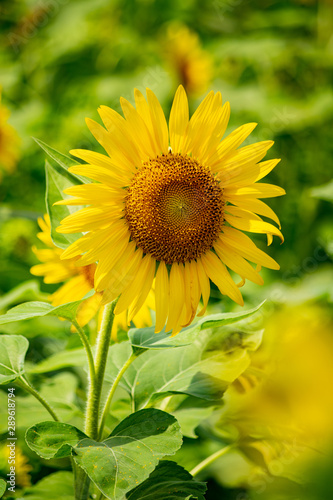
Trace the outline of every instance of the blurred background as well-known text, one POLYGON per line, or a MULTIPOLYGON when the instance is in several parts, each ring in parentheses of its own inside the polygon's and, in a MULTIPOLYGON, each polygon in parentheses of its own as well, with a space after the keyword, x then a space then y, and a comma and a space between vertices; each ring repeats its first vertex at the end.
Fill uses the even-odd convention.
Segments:
MULTIPOLYGON (((198 439, 188 439, 178 462, 189 468, 214 450, 214 442, 222 439, 216 429, 227 429, 240 435, 256 436, 258 447, 243 447, 222 458, 200 475, 200 479, 209 481, 208 499, 314 500, 331 498, 333 491, 331 473, 333 449, 330 445, 333 428, 332 391, 333 381, 332 308, 333 289, 332 164, 333 92, 333 9, 331 0, 206 0, 166 1, 159 0, 0 0, 0 84, 1 88, 0 121, 0 310, 27 300, 41 300, 57 288, 31 276, 30 267, 38 262, 31 249, 37 242, 37 217, 45 213, 45 154, 31 138, 35 137, 65 153, 74 148, 100 149, 84 124, 85 116, 98 120, 97 108, 101 103, 120 111, 119 97, 123 96, 133 102, 133 88, 150 88, 156 93, 167 115, 177 86, 182 83, 188 91, 192 112, 209 90, 221 91, 223 99, 231 103, 231 118, 227 133, 246 122, 259 122, 249 142, 272 139, 276 142, 269 155, 283 159, 266 180, 284 187, 288 195, 269 201, 281 220, 285 243, 274 242, 268 251, 281 265, 280 272, 263 271, 264 287, 248 284, 242 289, 248 306, 252 306, 267 298, 264 320, 266 327, 263 345, 253 358, 253 372, 227 395, 226 410, 200 430, 198 439), (252 428, 248 427, 244 416, 259 408, 262 421, 253 413, 252 428), (259 383, 258 370, 270 375, 259 383), (258 426, 269 431, 269 435, 261 436, 258 426), (304 441, 305 433, 312 438, 304 441), (191 456, 197 458, 191 466, 191 456)), ((212 313, 234 309, 230 301, 221 301, 216 289, 211 302, 212 313)), ((36 353, 48 348, 37 334, 35 341, 36 353)), ((259 236, 255 243, 264 248, 265 240, 259 236)))

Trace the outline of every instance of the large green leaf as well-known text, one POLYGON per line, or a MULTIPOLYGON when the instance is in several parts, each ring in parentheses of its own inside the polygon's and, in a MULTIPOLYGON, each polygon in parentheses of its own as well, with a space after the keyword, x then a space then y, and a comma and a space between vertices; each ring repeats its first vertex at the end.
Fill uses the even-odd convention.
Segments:
POLYGON ((194 481, 190 473, 174 462, 163 460, 158 465, 154 471, 150 474, 149 478, 126 495, 126 500, 177 500, 181 499, 185 500, 204 500, 204 494, 207 488, 205 483, 194 481))
POLYGON ((171 357, 167 349, 158 352, 148 351, 136 360, 129 368, 125 374, 121 383, 133 398, 136 409, 153 404, 160 399, 173 394, 185 394, 212 401, 219 400, 230 382, 236 379, 248 366, 250 361, 246 350, 239 346, 225 352, 221 350, 210 355, 205 354, 205 343, 202 339, 198 339, 190 345, 175 349, 171 357))
POLYGON ((78 465, 82 467, 91 479, 107 498, 114 500, 123 499, 125 494, 146 479, 156 466, 159 459, 166 455, 172 455, 180 448, 182 441, 179 425, 174 417, 162 411, 154 409, 147 409, 135 413, 126 418, 117 426, 109 437, 101 443, 96 442, 90 439, 83 439, 73 450, 74 458, 78 465))
POLYGON ((54 203, 62 199, 72 198, 70 196, 63 193, 64 189, 80 184, 82 184, 81 180, 57 164, 52 165, 47 161, 45 162, 46 180, 46 203, 47 211, 50 217, 51 225, 51 238, 55 245, 61 248, 66 248, 80 237, 83 233, 69 234, 61 234, 56 231, 56 229, 60 224, 61 220, 82 207, 80 206, 54 205, 54 203))
POLYGON ((4 335, 0 335, 0 384, 5 384, 18 378, 24 373, 24 360, 29 344, 28 340, 24 336, 4 335))
POLYGON ((76 446, 78 442, 87 437, 85 434, 75 427, 65 423, 50 421, 41 422, 29 428, 26 432, 25 438, 28 445, 32 450, 45 459, 69 457, 72 452, 72 447, 76 446))
POLYGON ((85 366, 87 359, 86 351, 82 348, 78 348, 59 352, 43 360, 39 363, 31 367, 28 371, 30 373, 44 373, 52 371, 61 369, 66 367, 81 366, 81 367, 85 366))
POLYGON ((31 486, 32 487, 25 488, 23 498, 27 498, 29 500, 60 500, 73 500, 74 496, 73 485, 73 473, 66 471, 58 471, 41 479, 38 483, 31 486))
POLYGON ((209 328, 215 328, 232 324, 243 320, 252 316, 263 306, 264 302, 263 302, 256 307, 249 310, 237 312, 216 314, 205 317, 195 324, 185 328, 176 336, 172 337, 170 331, 166 333, 164 329, 158 334, 154 333, 154 327, 140 328, 142 329, 134 328, 129 330, 128 335, 132 345, 136 347, 148 349, 156 349, 178 347, 191 344, 198 333, 209 328))
POLYGON ((83 299, 55 307, 48 303, 44 302, 27 302, 19 305, 11 309, 5 314, 0 317, 0 325, 18 321, 31 319, 36 317, 49 316, 55 316, 67 319, 71 321, 75 319, 77 311, 81 303, 87 298, 93 295, 93 291, 88 293, 83 299))

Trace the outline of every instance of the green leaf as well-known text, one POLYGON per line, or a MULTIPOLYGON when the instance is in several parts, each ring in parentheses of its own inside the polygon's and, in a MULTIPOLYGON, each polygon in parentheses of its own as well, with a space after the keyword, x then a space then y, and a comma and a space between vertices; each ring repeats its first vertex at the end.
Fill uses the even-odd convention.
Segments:
POLYGON ((159 499, 168 500, 177 500, 181 499, 196 500, 204 500, 204 494, 207 488, 205 483, 194 481, 190 473, 174 462, 163 460, 158 465, 154 471, 150 474, 149 478, 140 485, 126 495, 126 500, 155 500, 159 499))
POLYGON ((94 291, 90 291, 83 299, 55 307, 48 303, 44 302, 28 302, 19 305, 11 309, 5 314, 0 317, 0 325, 18 321, 31 319, 36 317, 53 316, 64 318, 70 321, 74 320, 76 316, 77 310, 81 303, 89 297, 93 295, 94 291))
POLYGON ((82 347, 77 349, 73 349, 60 352, 53 355, 48 358, 43 360, 38 364, 33 366, 29 369, 29 373, 43 373, 61 369, 66 367, 81 366, 81 367, 85 366, 87 359, 85 350, 82 347))
POLYGON ((6 482, 2 479, 0 479, 0 498, 2 497, 6 490, 6 482))
POLYGON ((10 290, 9 292, 1 296, 0 301, 0 310, 8 308, 9 306, 13 304, 30 300, 40 300, 47 299, 47 294, 40 292, 40 282, 36 280, 30 280, 25 282, 24 282, 10 290))
POLYGON ((5 384, 18 378, 24 373, 24 360, 29 344, 28 340, 24 336, 4 335, 0 335, 0 384, 5 384))
POLYGON ((250 317, 254 315, 264 305, 265 300, 256 307, 246 311, 227 313, 217 314, 205 317, 192 327, 194 331, 198 330, 201 331, 210 328, 214 328, 229 325, 241 321, 250 317))
POLYGON ((78 442, 87 437, 85 434, 75 427, 65 423, 49 421, 41 422, 29 428, 26 432, 25 438, 28 446, 40 456, 46 459, 67 457, 71 455, 72 451, 72 447, 76 446, 78 442))
POLYGON ((51 238, 55 245, 61 248, 66 248, 80 237, 83 233, 69 234, 61 234, 56 231, 56 229, 60 224, 61 220, 82 207, 80 206, 54 205, 54 203, 62 199, 72 198, 70 196, 63 193, 64 189, 80 184, 82 184, 81 180, 77 177, 58 165, 51 165, 47 160, 45 164, 46 180, 46 203, 47 211, 50 217, 51 225, 51 238))
POLYGON ((73 159, 51 147, 42 141, 36 138, 33 138, 38 145, 55 161, 64 169, 67 170, 69 167, 80 164, 75 160, 73 159))
POLYGON ((321 199, 332 202, 333 200, 333 180, 330 181, 330 182, 324 185, 316 187, 311 190, 311 194, 313 197, 321 199))
POLYGON ((180 448, 182 441, 179 425, 174 417, 160 410, 152 409, 147 409, 132 414, 121 422, 113 431, 109 438, 101 443, 88 439, 82 440, 73 450, 74 458, 78 465, 82 467, 91 479, 107 498, 114 500, 123 499, 125 494, 147 478, 157 464, 159 459, 166 455, 172 455, 180 448))
POLYGON ((235 323, 250 317, 256 313, 263 305, 265 301, 256 307, 246 311, 242 311, 234 313, 225 313, 208 316, 202 319, 195 324, 185 328, 176 336, 172 337, 170 332, 166 332, 163 329, 159 334, 154 333, 154 327, 140 328, 142 329, 134 328, 130 329, 128 333, 132 346, 147 349, 158 349, 184 346, 192 343, 195 336, 203 330, 210 328, 215 328, 235 323))
POLYGON ((148 351, 135 360, 124 375, 121 384, 132 397, 137 409, 154 404, 160 399, 173 394, 184 394, 215 402, 221 398, 227 386, 241 374, 248 366, 250 361, 246 350, 239 344, 226 352, 222 350, 208 354, 204 353, 208 337, 202 336, 188 346, 180 347, 174 350, 171 357, 168 350, 162 350, 158 352, 148 351))
POLYGON ((29 500, 60 500, 73 500, 74 496, 73 485, 73 473, 66 471, 58 471, 43 478, 36 484, 25 489, 23 498, 27 498, 29 500))

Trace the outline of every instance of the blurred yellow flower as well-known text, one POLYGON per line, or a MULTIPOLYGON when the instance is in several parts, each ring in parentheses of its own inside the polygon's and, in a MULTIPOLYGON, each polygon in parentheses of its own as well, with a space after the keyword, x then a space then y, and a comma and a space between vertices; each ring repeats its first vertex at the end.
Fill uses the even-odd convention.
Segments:
POLYGON ((140 91, 135 90, 136 109, 122 97, 121 104, 125 118, 110 108, 102 106, 99 111, 106 128, 89 118, 86 123, 94 136, 106 150, 109 156, 87 150, 75 150, 71 153, 88 163, 70 167, 70 171, 98 181, 68 188, 64 192, 73 197, 58 201, 55 205, 89 205, 64 218, 57 230, 60 234, 85 233, 64 251, 61 258, 81 257, 77 264, 84 266, 98 262, 94 278, 95 289, 103 294, 102 304, 106 304, 120 296, 115 309, 116 314, 129 310, 129 320, 136 315, 144 303, 155 280, 156 333, 166 325, 166 330, 175 334, 194 320, 201 296, 204 306, 199 314, 204 314, 210 295, 210 280, 216 284, 221 292, 243 306, 241 292, 229 273, 226 266, 239 275, 243 284, 248 279, 258 284, 264 284, 259 273, 261 266, 279 270, 279 265, 252 242, 242 231, 266 234, 270 245, 275 234, 283 241, 282 233, 276 226, 265 221, 257 214, 270 218, 279 225, 279 219, 267 205, 258 199, 283 195, 285 191, 277 186, 257 182, 269 173, 278 163, 278 159, 260 162, 274 141, 264 141, 239 148, 255 127, 254 123, 242 125, 221 141, 228 124, 230 109, 228 101, 223 106, 221 93, 210 92, 190 119, 187 95, 183 87, 179 86, 174 98, 168 125, 161 106, 153 92, 147 89, 147 101, 140 91), (255 269, 246 259, 257 264, 255 269))
POLYGON ((332 396, 333 378, 333 324, 329 312, 319 305, 303 304, 300 306, 283 308, 267 320, 263 344, 258 351, 254 353, 251 366, 228 390, 225 398, 226 403, 218 426, 227 439, 237 443, 240 450, 249 458, 261 466, 273 475, 286 477, 298 481, 304 479, 309 464, 313 459, 318 460, 322 454, 333 450, 333 400, 332 396))
MULTIPOLYGON (((93 263, 86 266, 77 266, 76 264, 79 257, 63 260, 61 258, 63 250, 55 246, 51 238, 51 228, 49 215, 45 213, 44 218, 39 218, 38 221, 41 231, 37 236, 48 248, 39 249, 33 246, 33 250, 36 256, 41 263, 34 266, 30 270, 34 276, 44 276, 44 282, 48 284, 52 284, 65 282, 56 292, 52 294, 50 299, 53 306, 57 306, 72 301, 81 300, 94 286, 94 276, 97 264, 93 263)), ((96 314, 102 315, 102 293, 96 292, 95 294, 84 301, 79 308, 77 317, 78 323, 82 326, 86 325, 96 314)), ((151 316, 150 312, 153 307, 153 292, 151 292, 148 297, 142 310, 133 319, 134 324, 139 328, 151 325, 151 316)), ((112 331, 112 338, 116 339, 118 329, 127 330, 127 310, 122 313, 115 316, 112 331)))
POLYGON ((177 83, 181 83, 189 95, 200 95, 206 91, 211 81, 213 64, 210 54, 202 48, 199 36, 185 25, 178 23, 170 23, 162 40, 162 44, 168 65, 175 76, 177 83))
POLYGON ((16 445, 15 450, 15 458, 10 458, 10 448, 5 444, 0 446, 0 469, 3 476, 8 479, 7 475, 10 465, 15 466, 15 481, 17 486, 21 488, 29 487, 31 484, 30 472, 32 471, 33 467, 29 464, 28 459, 23 453, 20 447, 16 445), (16 463, 8 463, 8 460, 14 460, 16 463))
POLYGON ((14 128, 8 123, 8 119, 10 115, 9 111, 6 107, 1 104, 1 87, 0 90, 0 180, 1 178, 1 168, 11 174, 15 169, 16 165, 20 155, 19 150, 20 140, 18 135, 14 128))

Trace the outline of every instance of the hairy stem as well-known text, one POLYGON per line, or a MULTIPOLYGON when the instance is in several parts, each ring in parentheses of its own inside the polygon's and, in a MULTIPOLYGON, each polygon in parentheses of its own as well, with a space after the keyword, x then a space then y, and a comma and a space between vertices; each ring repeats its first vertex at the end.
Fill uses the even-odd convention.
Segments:
POLYGON ((86 335, 84 331, 75 319, 71 322, 76 329, 79 335, 86 352, 88 360, 89 372, 89 378, 90 384, 95 381, 95 369, 93 356, 90 344, 86 335))
POLYGON ((55 421, 60 421, 60 420, 48 402, 41 396, 39 392, 30 385, 24 378, 20 377, 20 378, 16 380, 16 385, 17 385, 31 394, 42 404, 52 417, 55 421))
POLYGON ((214 453, 205 459, 190 471, 190 473, 193 477, 195 476, 212 463, 216 460, 221 457, 227 453, 235 446, 234 444, 230 444, 214 453))
POLYGON ((123 375, 131 364, 136 358, 137 354, 132 353, 119 372, 111 387, 108 397, 103 410, 101 422, 99 430, 99 439, 103 438, 102 437, 103 432, 107 416, 108 416, 109 411, 111 402, 116 389, 123 375))
POLYGON ((111 338, 111 334, 114 316, 114 309, 118 300, 116 298, 114 301, 104 307, 104 310, 100 330, 97 337, 95 361, 94 365, 95 369, 95 374, 94 381, 90 380, 90 384, 87 403, 85 431, 88 436, 93 439, 98 439, 99 408, 104 378, 106 364, 109 348, 111 338))

